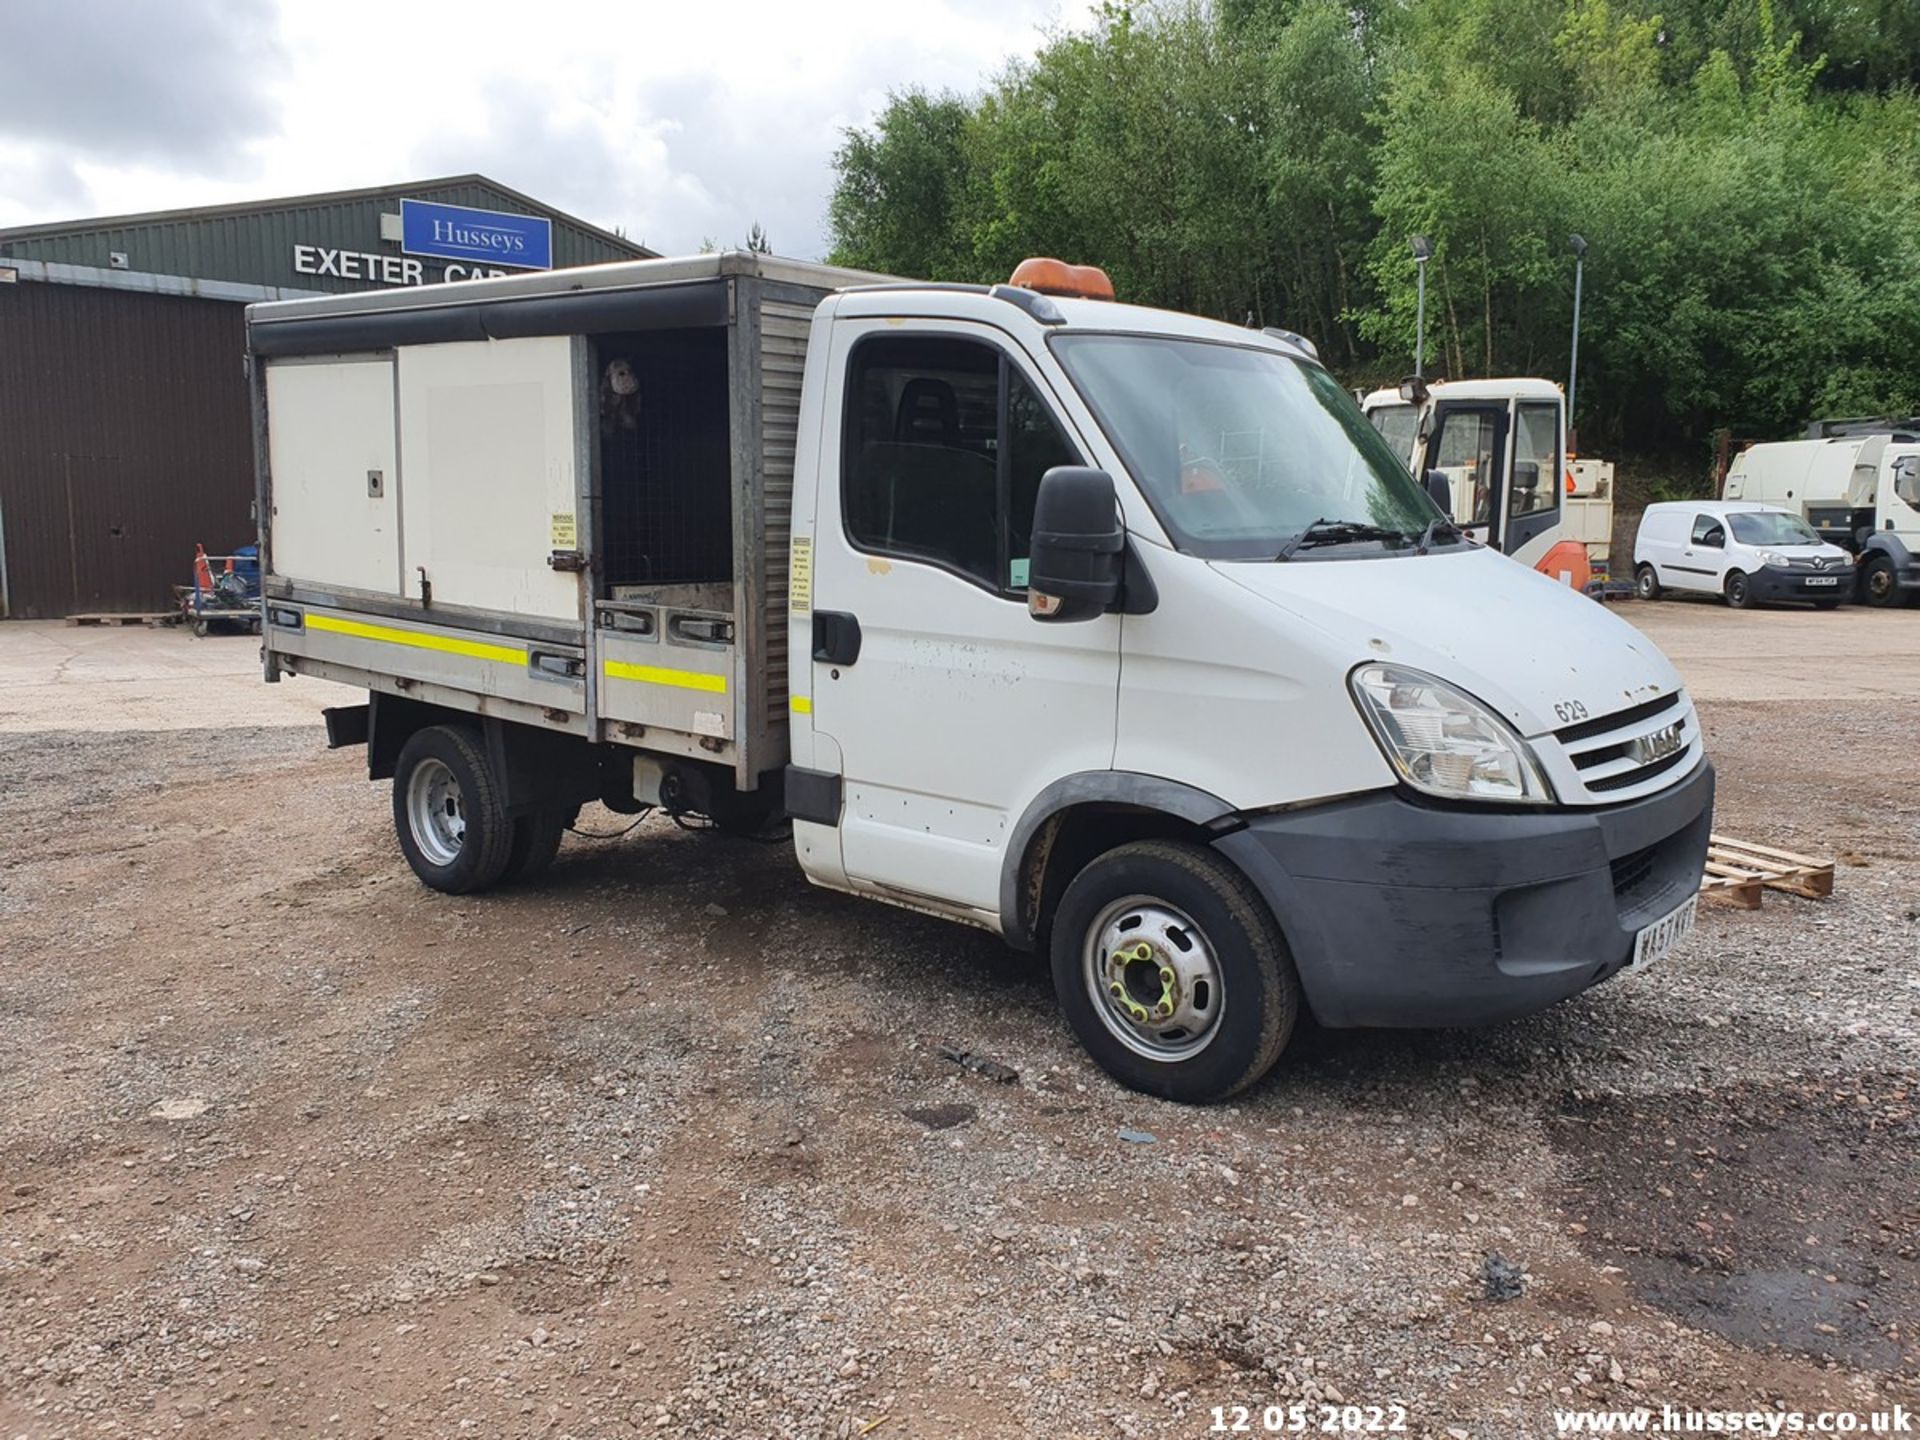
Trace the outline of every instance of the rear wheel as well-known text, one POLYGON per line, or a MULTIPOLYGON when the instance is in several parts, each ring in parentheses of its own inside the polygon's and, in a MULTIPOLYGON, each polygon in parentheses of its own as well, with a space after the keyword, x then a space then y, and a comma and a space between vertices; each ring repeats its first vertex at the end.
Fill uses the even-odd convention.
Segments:
POLYGON ((1640 600, 1652 601, 1660 599, 1662 595, 1662 588, 1658 580, 1656 571, 1652 565, 1643 563, 1635 569, 1635 593, 1640 600))
POLYGON ((542 811, 515 818, 507 863, 501 877, 502 883, 511 883, 535 878, 549 868, 557 853, 565 830, 576 821, 579 808, 575 807, 542 811))
POLYGON ((1745 609, 1753 607, 1754 601, 1748 576, 1743 572, 1736 570, 1729 573, 1724 584, 1724 593, 1728 604, 1734 609, 1745 609))
POLYGON ((418 878, 429 887, 450 894, 465 894, 486 888, 503 877, 512 855, 515 826, 507 815, 478 734, 466 726, 444 725, 424 728, 408 738, 397 759, 393 787, 394 820, 402 851, 418 878))
POLYGON ((1155 840, 1124 845, 1094 860, 1068 885, 1052 924, 1051 961, 1057 996, 1071 1028, 1092 1057, 1124 1086, 1173 1100, 1200 1103, 1222 1100, 1256 1082, 1276 1063, 1291 1034, 1301 1004, 1298 981, 1284 940, 1261 899, 1241 874, 1213 851, 1194 843, 1155 840))
POLYGON ((1902 603, 1902 592, 1899 585, 1897 571, 1892 559, 1884 553, 1875 553, 1869 557, 1860 570, 1860 596, 1865 603, 1879 607, 1890 607, 1902 603))

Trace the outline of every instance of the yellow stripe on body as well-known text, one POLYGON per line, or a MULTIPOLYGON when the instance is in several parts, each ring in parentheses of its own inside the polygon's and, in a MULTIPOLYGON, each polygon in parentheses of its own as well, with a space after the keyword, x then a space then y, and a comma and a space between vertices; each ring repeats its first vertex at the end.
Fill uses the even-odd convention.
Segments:
POLYGON ((525 649, 416 631, 369 624, 333 616, 307 612, 304 623, 307 629, 341 634, 347 636, 519 666, 527 665, 529 655, 525 649))
POLYGON ((610 678, 720 694, 726 693, 728 687, 725 675, 606 660, 603 666, 603 673, 610 678))
POLYGON ((790 698, 790 709, 794 714, 809 715, 813 712, 810 697, 802 695, 795 695, 790 698))

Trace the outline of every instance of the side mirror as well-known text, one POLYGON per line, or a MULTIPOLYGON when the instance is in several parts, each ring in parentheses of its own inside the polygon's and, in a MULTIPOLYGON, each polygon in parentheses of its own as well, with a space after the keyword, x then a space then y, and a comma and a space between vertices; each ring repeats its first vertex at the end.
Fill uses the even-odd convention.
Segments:
POLYGON ((1402 380, 1398 388, 1399 398, 1403 401, 1424 407, 1431 393, 1424 377, 1414 376, 1402 380))
POLYGON ((1424 483, 1426 491, 1447 516, 1451 519, 1453 508, 1453 500, 1450 480, 1445 471, 1438 469, 1430 469, 1425 472, 1424 483))
POLYGON ((1121 595, 1126 531, 1119 517, 1114 481, 1107 472, 1084 467, 1060 465, 1045 472, 1036 496, 1029 562, 1029 613, 1038 620, 1075 621, 1091 619, 1117 605, 1121 595))

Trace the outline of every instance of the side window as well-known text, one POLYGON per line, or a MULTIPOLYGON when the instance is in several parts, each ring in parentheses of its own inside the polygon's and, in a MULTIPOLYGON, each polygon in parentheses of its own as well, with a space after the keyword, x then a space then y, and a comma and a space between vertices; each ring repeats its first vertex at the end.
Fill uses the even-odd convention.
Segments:
POLYGON ((991 344, 953 337, 881 336, 860 341, 850 358, 842 484, 846 532, 857 547, 951 568, 998 592, 1024 591, 1035 498, 1041 476, 1053 466, 1078 463, 1078 457, 1022 374, 991 344))
POLYGON ((1724 548, 1725 534, 1723 525, 1717 518, 1709 515, 1698 515, 1694 524, 1691 537, 1693 543, 1715 548, 1724 548))
POLYGON ((1383 405, 1370 412, 1368 417, 1376 430, 1389 444, 1405 463, 1410 463, 1417 434, 1417 413, 1413 405, 1383 405))
POLYGON ((1431 450, 1430 468, 1438 469, 1447 475, 1453 500, 1451 516, 1457 523, 1475 525, 1490 523, 1492 512, 1492 491, 1498 477, 1498 418, 1493 411, 1456 409, 1441 412, 1438 422, 1439 430, 1431 450))
POLYGON ((1520 403, 1517 408, 1513 476, 1508 507, 1509 516, 1515 518, 1543 513, 1557 508, 1562 482, 1559 449, 1559 406, 1549 403, 1520 403))

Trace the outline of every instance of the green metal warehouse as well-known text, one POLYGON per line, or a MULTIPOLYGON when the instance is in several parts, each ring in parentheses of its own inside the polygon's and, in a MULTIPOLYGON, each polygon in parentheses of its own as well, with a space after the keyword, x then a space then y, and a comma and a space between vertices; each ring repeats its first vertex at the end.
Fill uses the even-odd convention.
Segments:
POLYGON ((242 308, 251 301, 435 283, 493 274, 645 258, 654 253, 477 174, 369 189, 0 230, 0 617, 51 618, 83 613, 156 612, 173 608, 173 586, 188 582, 196 542, 218 555, 252 540, 253 478, 242 308))

